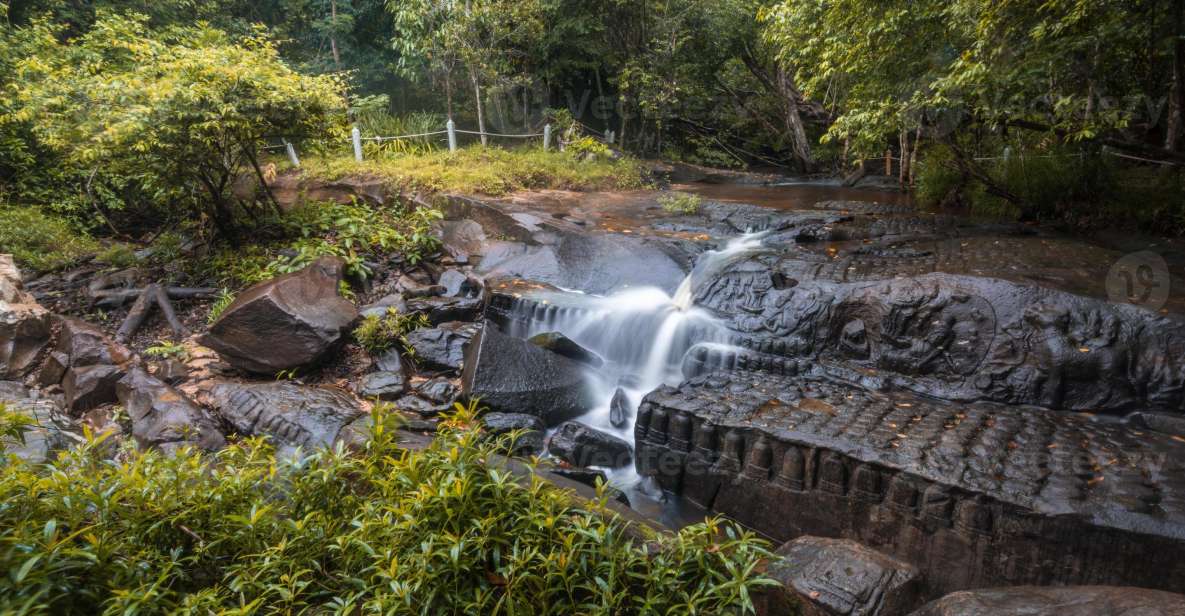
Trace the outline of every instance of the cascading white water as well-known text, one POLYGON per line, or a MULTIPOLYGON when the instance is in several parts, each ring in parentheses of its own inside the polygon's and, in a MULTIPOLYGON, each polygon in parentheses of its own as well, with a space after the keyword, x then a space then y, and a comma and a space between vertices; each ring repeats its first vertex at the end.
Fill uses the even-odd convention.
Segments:
MULTIPOLYGON (((632 443, 636 411, 644 396, 663 384, 675 385, 682 380, 681 367, 685 354, 696 344, 729 345, 729 333, 717 319, 708 312, 693 305, 694 293, 699 282, 729 263, 760 250, 764 233, 751 233, 731 240, 723 249, 705 252, 672 296, 657 287, 632 288, 604 297, 565 294, 564 303, 579 309, 553 311, 548 317, 531 321, 524 334, 528 336, 548 332, 559 332, 602 357, 606 364, 599 369, 588 369, 589 385, 595 393, 598 405, 578 420, 589 426, 620 437, 632 443), (619 388, 626 394, 630 410, 624 424, 615 428, 610 419, 612 399, 619 388)), ((632 465, 621 469, 606 469, 613 483, 623 489, 633 488, 638 480, 632 465)))

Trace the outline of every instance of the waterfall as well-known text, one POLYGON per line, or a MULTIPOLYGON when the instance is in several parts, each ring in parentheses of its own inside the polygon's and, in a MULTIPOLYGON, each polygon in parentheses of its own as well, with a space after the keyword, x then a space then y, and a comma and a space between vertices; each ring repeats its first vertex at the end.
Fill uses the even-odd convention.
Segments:
MULTIPOLYGON (((531 320, 525 332, 517 332, 528 336, 548 332, 559 332, 602 357, 606 362, 600 369, 588 369, 587 378, 598 402, 592 410, 577 420, 594 428, 620 437, 632 443, 637 409, 645 395, 664 384, 677 385, 682 379, 682 362, 688 351, 697 344, 730 345, 731 337, 724 325, 709 312, 693 305, 696 286, 732 262, 761 250, 764 233, 752 233, 730 240, 723 249, 705 252, 672 296, 655 286, 626 289, 608 296, 597 296, 564 293, 562 303, 579 309, 548 310, 544 316, 531 320), (619 388, 625 393, 631 410, 624 425, 615 428, 610 421, 611 401, 619 388)), ((633 467, 622 469, 606 469, 614 483, 623 488, 631 487, 638 479, 633 467)))

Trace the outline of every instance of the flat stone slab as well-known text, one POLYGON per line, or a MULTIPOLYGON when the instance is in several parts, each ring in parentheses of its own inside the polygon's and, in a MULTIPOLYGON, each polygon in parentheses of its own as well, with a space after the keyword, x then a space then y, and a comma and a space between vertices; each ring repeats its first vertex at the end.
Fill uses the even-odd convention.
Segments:
MULTIPOLYGON (((781 583, 787 598, 796 597, 805 614, 828 616, 892 616, 903 614, 920 603, 921 576, 915 567, 850 540, 808 536, 786 543, 775 552, 776 558, 767 571, 768 576, 781 583)), ((789 608, 791 601, 785 601, 784 607, 789 608)), ((796 613, 786 608, 784 614, 796 613)))
POLYGON ((945 592, 979 586, 1009 584, 1128 584, 1169 589, 1185 587, 1185 439, 1077 414, 995 404, 941 402, 908 393, 877 392, 819 377, 788 377, 735 370, 692 378, 678 388, 664 387, 647 396, 640 408, 635 434, 639 471, 657 478, 664 487, 782 541, 806 534, 855 539, 922 568, 931 587, 945 592))
POLYGON ((1185 595, 1176 594, 1139 588, 1087 586, 1058 588, 1030 587, 996 588, 954 593, 927 605, 912 616, 1092 616, 1185 616, 1185 595))

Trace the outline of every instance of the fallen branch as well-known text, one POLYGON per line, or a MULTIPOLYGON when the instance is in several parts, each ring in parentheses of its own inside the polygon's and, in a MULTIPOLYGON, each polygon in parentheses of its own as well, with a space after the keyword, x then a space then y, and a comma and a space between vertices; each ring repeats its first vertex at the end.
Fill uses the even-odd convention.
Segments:
POLYGON ((151 284, 143 288, 117 332, 115 338, 116 342, 126 343, 142 325, 151 310, 159 285, 151 284))
MULTIPOLYGON (((139 297, 143 293, 143 288, 128 288, 126 289, 114 289, 94 291, 90 293, 92 300, 96 306, 107 308, 116 308, 121 306, 128 300, 139 297)), ((163 289, 167 297, 174 300, 191 299, 213 299, 219 294, 219 289, 211 288, 168 287, 163 289)))
POLYGON ((157 304, 172 330, 176 336, 181 337, 188 335, 188 331, 178 318, 174 309, 169 299, 166 289, 158 285, 149 285, 153 290, 154 296, 157 304))

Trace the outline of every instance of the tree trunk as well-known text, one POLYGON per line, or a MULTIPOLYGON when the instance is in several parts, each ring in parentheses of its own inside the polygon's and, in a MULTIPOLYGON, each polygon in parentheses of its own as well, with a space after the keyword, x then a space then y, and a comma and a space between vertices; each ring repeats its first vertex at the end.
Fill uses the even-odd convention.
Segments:
POLYGON ((787 133, 791 141, 794 155, 804 173, 809 173, 813 166, 812 155, 802 119, 798 110, 799 94, 791 82, 791 78, 786 71, 779 67, 777 71, 778 81, 778 86, 785 108, 785 120, 787 133))
POLYGON ((1185 0, 1174 0, 1172 7, 1173 31, 1172 82, 1168 103, 1168 114, 1165 143, 1165 149, 1173 152, 1180 150, 1182 133, 1185 129, 1185 33, 1182 28, 1185 24, 1185 0))
POLYGON ((337 0, 331 0, 331 30, 330 39, 332 55, 336 71, 341 71, 341 63, 340 56, 336 39, 337 9, 337 0))
POLYGON ((471 67, 470 72, 471 79, 475 92, 476 110, 481 143, 483 147, 488 145, 488 139, 486 133, 485 116, 484 103, 482 97, 482 91, 479 79, 476 72, 471 67))

